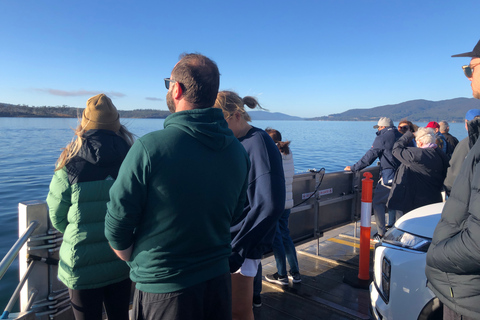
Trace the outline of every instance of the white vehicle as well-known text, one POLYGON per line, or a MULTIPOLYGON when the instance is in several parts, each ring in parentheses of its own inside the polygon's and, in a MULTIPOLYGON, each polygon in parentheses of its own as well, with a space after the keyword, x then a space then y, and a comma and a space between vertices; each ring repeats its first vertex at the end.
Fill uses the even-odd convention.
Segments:
POLYGON ((442 319, 443 307, 439 301, 428 287, 425 273, 426 253, 431 242, 435 227, 440 219, 444 202, 418 208, 404 215, 386 234, 382 241, 376 245, 374 260, 374 279, 370 286, 370 293, 372 312, 376 319, 401 320, 425 320, 442 319))

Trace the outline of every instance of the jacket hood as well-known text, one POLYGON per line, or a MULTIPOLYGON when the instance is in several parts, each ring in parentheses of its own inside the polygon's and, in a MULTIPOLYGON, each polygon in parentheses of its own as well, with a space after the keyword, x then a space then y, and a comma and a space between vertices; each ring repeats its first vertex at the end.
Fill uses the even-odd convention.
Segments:
POLYGON ((216 150, 222 150, 227 147, 236 139, 233 134, 224 118, 223 113, 219 108, 207 108, 205 109, 196 109, 177 112, 170 115, 164 120, 164 128, 174 127, 183 131, 211 149, 216 150))
POLYGON ((81 149, 77 155, 86 161, 97 166, 110 166, 115 163, 123 161, 124 156, 128 150, 128 145, 123 139, 114 132, 109 130, 97 129, 99 130, 90 130, 85 133, 83 137, 85 139, 81 149))
POLYGON ((387 127, 383 129, 376 132, 377 137, 378 136, 382 134, 385 134, 390 131, 398 131, 396 127, 387 127))

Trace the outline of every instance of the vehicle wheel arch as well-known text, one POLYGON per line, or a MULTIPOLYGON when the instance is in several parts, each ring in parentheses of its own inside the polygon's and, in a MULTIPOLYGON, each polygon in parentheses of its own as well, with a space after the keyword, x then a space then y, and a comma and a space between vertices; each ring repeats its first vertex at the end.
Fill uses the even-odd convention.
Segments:
POLYGON ((418 319, 419 320, 442 320, 443 318, 443 305, 437 297, 431 299, 424 307, 420 313, 418 319))

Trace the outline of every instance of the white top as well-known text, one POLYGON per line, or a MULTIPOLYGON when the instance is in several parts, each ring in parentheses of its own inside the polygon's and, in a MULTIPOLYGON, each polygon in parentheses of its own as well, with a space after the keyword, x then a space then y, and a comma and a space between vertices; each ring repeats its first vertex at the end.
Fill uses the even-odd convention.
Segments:
POLYGON ((293 190, 292 183, 293 185, 294 167, 293 156, 291 150, 288 155, 286 155, 282 153, 283 166, 285 179, 286 189, 286 196, 285 209, 289 209, 293 207, 294 202, 293 201, 293 190))

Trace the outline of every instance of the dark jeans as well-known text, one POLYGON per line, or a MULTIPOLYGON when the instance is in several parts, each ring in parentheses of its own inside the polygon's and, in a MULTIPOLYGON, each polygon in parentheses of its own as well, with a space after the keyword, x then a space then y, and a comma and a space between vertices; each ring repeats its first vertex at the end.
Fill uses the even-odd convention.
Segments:
POLYGON ((257 273, 257 274, 254 278, 254 283, 253 296, 260 296, 262 289, 262 265, 260 261, 258 268, 257 273))
POLYGON ((231 319, 232 314, 231 278, 229 272, 220 276, 188 288, 178 291, 170 293, 151 293, 135 290, 132 314, 132 320, 153 320, 157 319, 180 320, 199 320, 206 319, 218 320, 231 319))
POLYGON ((444 304, 443 315, 443 319, 446 320, 474 320, 474 318, 461 315, 457 313, 453 310, 448 307, 444 304))
POLYGON ((383 184, 381 178, 377 184, 374 193, 372 201, 372 206, 375 217, 375 220, 377 228, 377 232, 380 236, 384 237, 386 230, 385 220, 386 207, 387 201, 390 193, 391 187, 383 184))
POLYGON ((290 236, 288 225, 289 216, 291 211, 292 210, 288 209, 283 212, 278 222, 275 237, 272 245, 277 267, 278 273, 281 276, 287 276, 287 269, 286 262, 288 259, 288 263, 290 266, 290 272, 291 274, 299 272, 299 268, 298 263, 295 246, 290 236))
POLYGON ((130 279, 126 279, 126 280, 103 287, 94 289, 89 289, 79 290, 69 289, 70 298, 73 311, 76 320, 102 320, 102 306, 104 305, 109 319, 128 320, 129 316, 128 314, 130 299, 131 283, 130 279))

